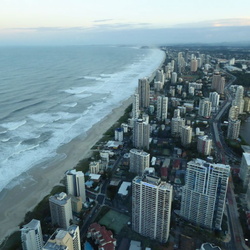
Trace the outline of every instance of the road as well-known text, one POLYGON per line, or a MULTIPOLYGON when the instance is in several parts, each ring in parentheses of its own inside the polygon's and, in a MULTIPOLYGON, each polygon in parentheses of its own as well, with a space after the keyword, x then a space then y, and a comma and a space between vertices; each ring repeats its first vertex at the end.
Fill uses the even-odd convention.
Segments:
MULTIPOLYGON (((87 230, 92 222, 93 222, 103 206, 107 206, 112 209, 116 211, 121 212, 120 209, 118 209, 112 205, 113 203, 107 200, 106 197, 106 190, 110 180, 109 179, 105 179, 102 183, 98 193, 93 192, 89 190, 86 190, 86 196, 96 202, 95 204, 89 213, 84 220, 84 222, 80 230, 81 240, 86 236, 86 234, 87 230)), ((121 153, 115 162, 111 171, 112 174, 114 174, 118 167, 123 156, 121 153)))
MULTIPOLYGON (((236 79, 236 77, 232 75, 227 72, 223 72, 232 77, 225 88, 225 100, 218 111, 213 117, 210 122, 211 133, 215 143, 215 147, 217 152, 217 160, 223 164, 227 164, 228 159, 232 159, 240 161, 239 157, 231 150, 227 146, 225 142, 224 137, 221 132, 220 125, 222 116, 227 112, 231 105, 233 98, 229 90, 229 88, 233 83, 236 79)), ((229 181, 227 196, 227 211, 230 230, 231 238, 230 242, 225 244, 228 249, 235 249, 239 250, 244 249, 249 249, 245 244, 244 237, 241 225, 239 221, 238 211, 234 193, 233 183, 229 181)))

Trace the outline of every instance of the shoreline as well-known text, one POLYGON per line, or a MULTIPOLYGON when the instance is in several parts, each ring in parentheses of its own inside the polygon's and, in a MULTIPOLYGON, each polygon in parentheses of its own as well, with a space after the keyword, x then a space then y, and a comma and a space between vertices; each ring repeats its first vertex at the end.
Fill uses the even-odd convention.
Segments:
POLYGON ((44 169, 44 164, 36 165, 25 173, 25 185, 21 183, 10 189, 4 189, 1 193, 0 219, 1 223, 0 234, 0 244, 14 232, 19 230, 19 225, 24 219, 26 213, 33 210, 36 205, 47 195, 48 195, 54 186, 58 185, 63 178, 65 171, 76 167, 80 160, 90 157, 92 153, 91 148, 102 138, 104 133, 122 116, 125 110, 132 102, 132 94, 129 98, 121 102, 119 106, 114 108, 109 114, 90 128, 87 132, 80 135, 75 138, 68 143, 58 148, 57 152, 59 155, 66 156, 62 159, 51 160, 44 169))

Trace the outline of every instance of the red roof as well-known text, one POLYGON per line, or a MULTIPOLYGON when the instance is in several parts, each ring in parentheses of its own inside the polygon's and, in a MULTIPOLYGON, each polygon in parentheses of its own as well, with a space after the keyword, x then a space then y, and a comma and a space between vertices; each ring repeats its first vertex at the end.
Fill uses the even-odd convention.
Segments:
POLYGON ((178 159, 174 161, 173 166, 175 168, 179 168, 181 163, 181 161, 182 160, 178 159))
POLYGON ((116 240, 117 239, 113 238, 113 233, 109 230, 106 229, 105 226, 101 226, 101 225, 95 222, 96 223, 93 223, 89 226, 88 233, 91 233, 92 238, 98 239, 100 243, 99 244, 99 248, 102 248, 106 250, 111 250, 115 249, 116 241, 116 240))
POLYGON ((168 168, 164 167, 161 167, 161 176, 163 177, 167 177, 168 175, 168 168))

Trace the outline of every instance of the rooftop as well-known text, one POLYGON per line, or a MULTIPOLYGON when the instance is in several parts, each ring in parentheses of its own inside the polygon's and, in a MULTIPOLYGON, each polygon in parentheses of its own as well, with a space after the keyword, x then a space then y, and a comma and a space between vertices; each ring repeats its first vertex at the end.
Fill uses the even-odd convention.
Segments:
POLYGON ((250 153, 243 153, 243 155, 245 159, 248 166, 250 166, 250 153))
POLYGON ((123 182, 118 191, 118 195, 119 194, 126 196, 128 194, 128 190, 127 190, 130 185, 131 187, 131 182, 123 182))
POLYGON ((24 229, 35 229, 40 225, 40 221, 35 219, 32 219, 29 223, 23 226, 24 229))
POLYGON ((201 250, 221 250, 221 248, 217 246, 215 246, 209 243, 203 243, 201 247, 201 250))
POLYGON ((85 174, 81 171, 77 171, 74 169, 70 169, 72 170, 67 170, 65 174, 68 175, 85 176, 83 175, 85 174))
POLYGON ((67 194, 63 192, 59 193, 54 195, 55 196, 51 196, 49 197, 49 201, 50 201, 56 204, 60 205, 64 205, 69 201, 67 200, 72 199, 68 196, 67 195, 67 194))

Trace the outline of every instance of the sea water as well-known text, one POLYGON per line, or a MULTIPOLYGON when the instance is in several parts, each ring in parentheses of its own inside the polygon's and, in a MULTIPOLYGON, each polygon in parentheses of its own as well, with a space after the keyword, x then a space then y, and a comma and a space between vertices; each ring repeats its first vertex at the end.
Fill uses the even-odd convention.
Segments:
POLYGON ((57 154, 57 149, 79 135, 87 132, 92 126, 103 118, 135 92, 139 78, 148 77, 160 66, 165 56, 164 52, 158 49, 144 49, 136 47, 102 46, 71 46, 67 47, 0 47, 0 178, 0 192, 4 188, 10 188, 19 183, 21 175, 34 166, 63 156, 57 154))

